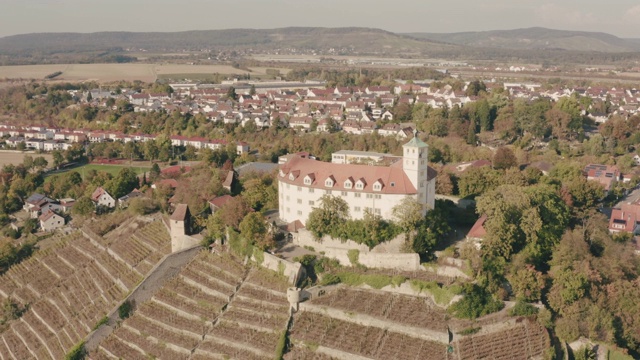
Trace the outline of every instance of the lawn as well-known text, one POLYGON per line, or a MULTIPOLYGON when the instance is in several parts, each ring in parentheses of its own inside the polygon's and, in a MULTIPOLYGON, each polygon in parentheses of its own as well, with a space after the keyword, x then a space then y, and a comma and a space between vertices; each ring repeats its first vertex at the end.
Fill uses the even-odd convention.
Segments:
MULTIPOLYGON (((48 182, 52 178, 61 174, 65 173, 69 171, 75 171, 79 173, 84 177, 90 170, 102 171, 111 174, 112 176, 116 176, 122 168, 130 167, 129 165, 110 165, 90 164, 65 170, 61 172, 57 172, 46 177, 45 182, 48 182)), ((150 167, 138 166, 133 165, 131 168, 139 175, 150 170, 150 167)))

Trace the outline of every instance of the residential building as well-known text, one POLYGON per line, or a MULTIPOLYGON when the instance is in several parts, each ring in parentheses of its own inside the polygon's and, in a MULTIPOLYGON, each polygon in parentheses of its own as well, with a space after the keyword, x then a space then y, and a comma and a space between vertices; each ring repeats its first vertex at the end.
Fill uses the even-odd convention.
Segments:
POLYGON ((342 163, 329 163, 298 156, 293 156, 280 166, 278 177, 280 219, 288 223, 298 220, 306 222, 311 211, 318 206, 323 195, 329 195, 340 197, 348 204, 351 217, 358 220, 368 211, 388 220, 392 218, 392 209, 408 196, 417 200, 423 206, 423 214, 435 205, 435 183, 436 171, 428 166, 427 161, 428 146, 415 136, 403 145, 403 157, 389 157, 389 164, 379 166, 342 163))
POLYGON ((93 193, 91 197, 92 201, 98 206, 104 206, 110 208, 114 208, 116 203, 115 199, 105 190, 101 187, 98 187, 93 193))
POLYGON ((43 214, 39 217, 40 227, 43 231, 52 231, 65 225, 65 221, 63 217, 50 210, 43 214))

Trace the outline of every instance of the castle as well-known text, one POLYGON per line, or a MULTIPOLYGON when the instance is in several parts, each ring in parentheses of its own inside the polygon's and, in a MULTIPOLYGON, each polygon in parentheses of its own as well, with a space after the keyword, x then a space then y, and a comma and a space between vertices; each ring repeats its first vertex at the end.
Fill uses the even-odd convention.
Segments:
POLYGON ((320 206, 320 198, 324 195, 340 197, 348 204, 351 218, 356 219, 362 218, 367 210, 387 220, 392 219, 392 209, 407 196, 415 198, 423 207, 423 214, 434 207, 436 171, 427 164, 428 145, 422 141, 414 134, 413 138, 403 145, 403 155, 399 157, 390 155, 382 159, 376 152, 370 157, 365 153, 344 151, 334 154, 331 163, 318 161, 304 155, 291 155, 286 162, 280 165, 278 177, 280 219, 288 223, 298 221, 305 223, 314 207, 320 206), (384 165, 372 165, 372 158, 378 164, 382 162, 384 165))

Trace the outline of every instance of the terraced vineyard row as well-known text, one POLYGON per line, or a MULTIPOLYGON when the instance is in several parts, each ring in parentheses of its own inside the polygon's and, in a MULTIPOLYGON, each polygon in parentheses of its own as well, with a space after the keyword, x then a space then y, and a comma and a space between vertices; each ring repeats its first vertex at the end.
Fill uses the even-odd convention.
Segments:
MULTIPOLYGON (((55 235, 60 239, 53 239, 53 244, 45 250, 36 252, 32 257, 9 269, 0 279, 0 296, 4 299, 10 298, 22 304, 29 304, 29 308, 20 319, 12 321, 0 335, 0 358, 17 358, 58 359, 63 358, 68 350, 83 339, 107 313, 121 301, 142 279, 142 275, 128 263, 110 253, 114 249, 105 249, 100 242, 93 242, 87 239, 78 231, 69 235, 55 235)), ((169 243, 167 232, 161 235, 156 233, 156 225, 148 229, 142 228, 137 232, 157 236, 161 236, 169 243)), ((158 258, 158 250, 148 249, 146 257, 158 258)))
POLYGON ((468 359, 472 360, 479 359, 527 359, 541 357, 549 346, 549 337, 546 329, 534 321, 525 320, 515 326, 501 331, 464 337, 458 340, 454 343, 454 347, 460 359, 468 359))
POLYGON ((459 321, 453 321, 446 318, 446 312, 432 305, 428 299, 419 297, 348 288, 345 287, 311 301, 311 304, 336 308, 342 310, 371 316, 405 325, 426 328, 441 332, 446 332, 447 327, 452 325, 452 322, 463 323, 459 321))
POLYGON ((202 252, 175 277, 147 302, 139 306, 132 317, 124 321, 89 357, 95 359, 119 358, 198 359, 224 358, 253 359, 272 359, 277 342, 288 321, 288 305, 285 292, 272 289, 286 289, 286 280, 278 276, 273 276, 268 270, 252 269, 248 272, 237 260, 225 255, 221 256, 202 252), (269 287, 263 287, 255 282, 269 287))
MULTIPOLYGON (((291 354, 287 355, 286 359, 295 359, 304 354, 308 354, 312 351, 305 348, 304 344, 314 347, 320 346, 356 355, 374 359, 448 359, 446 344, 429 341, 390 331, 382 327, 364 326, 350 322, 336 319, 326 315, 303 311, 295 315, 290 338, 297 344, 291 354)), ((325 358, 319 354, 312 354, 320 358, 325 358)))

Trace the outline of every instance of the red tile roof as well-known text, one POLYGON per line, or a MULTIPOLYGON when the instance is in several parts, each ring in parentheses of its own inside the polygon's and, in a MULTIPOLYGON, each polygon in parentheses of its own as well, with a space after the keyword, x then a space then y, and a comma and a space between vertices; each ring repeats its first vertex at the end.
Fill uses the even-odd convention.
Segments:
POLYGON ((178 204, 175 210, 169 219, 174 220, 181 221, 185 221, 186 218, 188 213, 189 213, 188 206, 187 204, 178 204))
POLYGON ((229 195, 224 195, 222 196, 218 196, 208 202, 218 208, 220 208, 230 201, 233 197, 229 195))
POLYGON ((485 227, 484 229, 484 224, 487 220, 487 216, 486 215, 482 215, 475 223, 467 235, 467 238, 474 239, 483 239, 486 235, 487 233, 485 227))
MULTIPOLYGON (((331 190, 343 190, 363 192, 373 192, 373 185, 379 178, 384 185, 382 189, 379 193, 390 194, 417 194, 416 189, 402 169, 402 162, 398 161, 390 166, 375 166, 351 164, 336 164, 298 157, 292 157, 288 162, 280 166, 281 169, 285 176, 279 176, 280 181, 294 185, 331 190), (363 189, 357 190, 355 188, 345 188, 344 183, 349 177, 365 179, 366 185, 363 189), (312 173, 315 178, 310 185, 304 185, 304 178, 312 173), (336 180, 333 187, 325 187, 325 180, 331 177, 336 180), (293 181, 288 175, 293 174, 293 181)), ((430 175, 435 174, 430 171, 430 175)))

